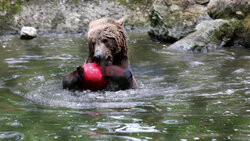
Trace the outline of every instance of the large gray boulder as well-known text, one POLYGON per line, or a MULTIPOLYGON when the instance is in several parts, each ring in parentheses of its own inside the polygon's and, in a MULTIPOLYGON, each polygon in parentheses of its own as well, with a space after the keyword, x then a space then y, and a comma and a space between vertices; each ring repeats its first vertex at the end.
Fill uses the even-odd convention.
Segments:
MULTIPOLYGON (((195 1, 192 3, 187 1, 183 3, 183 0, 167 1, 169 0, 156 0, 153 4, 150 14, 150 29, 149 34, 153 37, 155 37, 160 40, 167 41, 179 40, 195 30, 195 26, 200 22, 207 19, 210 19, 206 12, 206 7, 202 5, 196 4, 195 1)), ((201 0, 197 2, 204 4, 205 3, 209 1, 207 1, 201 0)))
POLYGON ((214 49, 221 47, 225 45, 232 39, 234 31, 234 27, 229 21, 221 19, 217 19, 215 20, 203 21, 203 22, 196 26, 196 31, 190 34, 184 38, 176 42, 168 47, 168 49, 174 49, 183 51, 200 52, 207 52, 214 49))

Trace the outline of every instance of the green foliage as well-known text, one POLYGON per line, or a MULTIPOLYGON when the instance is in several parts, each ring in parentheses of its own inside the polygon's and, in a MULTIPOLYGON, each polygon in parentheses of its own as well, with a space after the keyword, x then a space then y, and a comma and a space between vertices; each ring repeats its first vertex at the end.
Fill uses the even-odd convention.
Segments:
POLYGON ((1 0, 0 3, 0 11, 3 12, 7 13, 8 14, 15 14, 21 12, 22 8, 22 5, 25 3, 27 3, 27 1, 21 0, 1 0))
POLYGON ((28 4, 28 1, 26 0, 0 0, 0 34, 2 34, 5 32, 3 31, 9 30, 9 25, 11 24, 11 20, 9 19, 13 18, 14 15, 20 13, 22 10, 22 5, 27 4, 28 4))

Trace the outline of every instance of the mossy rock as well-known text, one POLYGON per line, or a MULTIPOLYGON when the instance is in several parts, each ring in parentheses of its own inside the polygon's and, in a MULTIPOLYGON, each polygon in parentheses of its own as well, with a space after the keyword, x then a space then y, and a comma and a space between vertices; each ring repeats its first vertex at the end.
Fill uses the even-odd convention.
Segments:
POLYGON ((243 24, 244 30, 246 33, 245 39, 246 43, 246 47, 250 48, 250 15, 249 15, 243 20, 243 24))
POLYGON ((234 33, 235 37, 234 44, 242 46, 249 48, 250 48, 250 15, 248 15, 248 16, 244 18, 246 19, 236 21, 234 20, 231 21, 232 23, 236 28, 235 35, 234 33))
POLYGON ((206 13, 206 8, 200 5, 193 5, 183 4, 183 0, 170 1, 160 0, 156 0, 153 5, 150 12, 150 26, 149 35, 163 41, 175 41, 180 39, 186 36, 190 33, 194 31, 195 29, 196 24, 201 21, 206 19, 210 19, 210 18, 206 13))
POLYGON ((169 49, 173 49, 185 51, 198 52, 207 52, 214 49, 221 47, 226 44, 226 43, 232 39, 235 28, 229 21, 220 19, 215 20, 205 21, 204 21, 198 25, 197 24, 196 31, 190 34, 184 38, 176 42, 169 47, 169 49))
POLYGON ((248 14, 249 16, 250 9, 249 0, 210 0, 210 2, 208 5, 208 14, 214 19, 220 19, 218 18, 229 19, 233 18, 244 19, 248 14))

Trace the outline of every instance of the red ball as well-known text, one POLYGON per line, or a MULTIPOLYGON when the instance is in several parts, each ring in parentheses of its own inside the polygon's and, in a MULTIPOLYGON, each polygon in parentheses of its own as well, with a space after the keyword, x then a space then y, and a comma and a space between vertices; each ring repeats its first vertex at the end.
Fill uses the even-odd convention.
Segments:
POLYGON ((106 87, 108 82, 107 79, 104 78, 104 72, 102 66, 98 64, 94 63, 88 63, 83 65, 84 72, 84 76, 83 81, 84 79, 83 88, 85 89, 96 90, 100 90, 106 87))

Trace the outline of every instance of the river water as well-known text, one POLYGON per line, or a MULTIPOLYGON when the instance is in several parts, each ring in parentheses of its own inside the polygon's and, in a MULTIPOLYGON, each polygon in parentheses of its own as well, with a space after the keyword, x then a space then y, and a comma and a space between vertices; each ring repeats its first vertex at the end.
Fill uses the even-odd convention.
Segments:
POLYGON ((165 44, 153 41, 144 33, 128 33, 129 56, 139 88, 114 92, 106 91, 90 92, 92 91, 72 92, 62 89, 61 78, 74 70, 78 66, 83 64, 88 55, 87 40, 85 35, 56 34, 44 35, 29 41, 21 40, 16 36, 10 36, 0 37, 0 140, 80 140, 129 140, 133 141, 160 140, 179 140, 183 141, 190 140, 250 140, 250 50, 242 48, 226 48, 203 54, 186 53, 168 50, 165 44))

